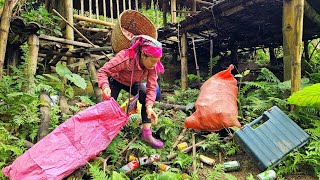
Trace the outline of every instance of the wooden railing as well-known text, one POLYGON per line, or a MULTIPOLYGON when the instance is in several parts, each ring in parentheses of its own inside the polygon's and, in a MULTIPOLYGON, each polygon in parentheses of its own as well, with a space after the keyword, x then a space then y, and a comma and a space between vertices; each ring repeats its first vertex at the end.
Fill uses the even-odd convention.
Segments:
POLYGON ((107 21, 107 17, 110 17, 112 22, 114 18, 119 16, 121 12, 122 12, 128 9, 132 9, 134 7, 135 10, 138 10, 139 4, 138 5, 138 0, 92 0, 86 0, 86 4, 84 0, 80 0, 80 8, 79 15, 84 16, 86 11, 90 12, 89 13, 89 18, 94 18, 99 19, 99 18, 101 11, 104 18, 104 21, 107 21))

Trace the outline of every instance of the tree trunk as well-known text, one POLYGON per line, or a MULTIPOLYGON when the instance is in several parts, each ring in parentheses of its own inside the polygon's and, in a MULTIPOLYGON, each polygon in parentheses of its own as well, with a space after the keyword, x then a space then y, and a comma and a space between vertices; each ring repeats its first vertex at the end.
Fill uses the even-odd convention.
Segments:
POLYGON ((295 92, 300 90, 301 78, 301 65, 302 43, 303 20, 304 8, 304 0, 284 0, 283 3, 283 40, 284 62, 284 80, 287 80, 291 78, 291 93, 295 92))
POLYGON ((270 65, 275 66, 276 64, 276 57, 274 52, 274 48, 273 47, 269 47, 270 61, 270 65))
POLYGON ((50 102, 51 104, 50 99, 46 93, 47 92, 42 92, 40 96, 40 101, 43 102, 41 106, 40 107, 41 117, 41 121, 38 133, 38 141, 39 141, 44 137, 49 134, 49 126, 51 118, 50 117, 50 106, 51 108, 50 102), (45 106, 44 104, 45 102, 45 106))
POLYGON ((172 0, 170 1, 171 3, 171 21, 172 23, 176 23, 177 19, 176 21, 176 0, 172 0))
POLYGON ((27 80, 24 85, 23 91, 26 92, 30 92, 34 86, 34 77, 36 73, 37 66, 37 62, 39 49, 39 38, 35 35, 31 35, 28 37, 29 53, 29 59, 26 59, 26 63, 25 72, 27 79, 27 80))

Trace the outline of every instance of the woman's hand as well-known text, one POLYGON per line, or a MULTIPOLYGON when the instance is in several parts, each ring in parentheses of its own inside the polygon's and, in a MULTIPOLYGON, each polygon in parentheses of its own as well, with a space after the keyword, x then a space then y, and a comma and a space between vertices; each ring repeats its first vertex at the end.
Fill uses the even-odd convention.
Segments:
POLYGON ((103 88, 102 96, 105 100, 109 100, 111 97, 111 90, 109 86, 107 86, 103 88))
POLYGON ((154 111, 151 106, 147 106, 146 111, 148 118, 151 119, 151 120, 153 124, 157 124, 158 117, 156 113, 154 111))

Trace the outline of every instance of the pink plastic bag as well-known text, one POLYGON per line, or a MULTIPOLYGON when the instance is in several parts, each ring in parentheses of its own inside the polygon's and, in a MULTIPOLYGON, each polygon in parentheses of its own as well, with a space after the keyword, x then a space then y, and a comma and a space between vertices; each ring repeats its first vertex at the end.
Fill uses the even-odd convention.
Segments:
POLYGON ((216 74, 206 81, 201 87, 199 96, 195 104, 196 111, 190 116, 185 120, 184 127, 187 128, 191 128, 196 130, 211 131, 217 131, 225 128, 234 126, 241 127, 241 125, 238 120, 237 94, 238 94, 237 82, 231 73, 231 70, 235 67, 231 64, 228 69, 220 72, 216 74))
POLYGON ((110 100, 102 102, 80 112, 69 119, 62 124, 19 157, 9 166, 3 168, 3 173, 12 180, 33 180, 56 179, 61 179, 71 174, 73 171, 86 164, 86 162, 93 158, 107 147, 115 136, 118 134, 121 129, 128 121, 128 117, 121 109, 115 100, 112 97, 110 100))

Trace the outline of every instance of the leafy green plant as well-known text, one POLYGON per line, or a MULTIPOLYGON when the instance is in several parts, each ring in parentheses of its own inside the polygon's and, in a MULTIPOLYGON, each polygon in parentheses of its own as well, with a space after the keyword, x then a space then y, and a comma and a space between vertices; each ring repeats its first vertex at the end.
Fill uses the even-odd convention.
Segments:
POLYGON ((52 14, 47 11, 44 6, 39 6, 38 9, 35 10, 33 9, 29 11, 22 13, 21 16, 22 17, 28 22, 36 22, 40 24, 41 26, 39 32, 41 34, 53 35, 58 36, 62 36, 61 30, 60 26, 54 21, 62 20, 59 17, 52 14))
POLYGON ((316 108, 320 108, 320 83, 318 83, 305 88, 303 90, 293 93, 288 99, 288 103, 300 106, 307 106, 316 108))
POLYGON ((4 0, 0 0, 0 8, 2 8, 4 4, 4 0))
POLYGON ((193 160, 192 156, 189 156, 188 154, 178 151, 177 152, 177 157, 174 159, 173 160, 174 164, 176 164, 180 166, 180 168, 184 169, 188 166, 192 164, 193 160))

